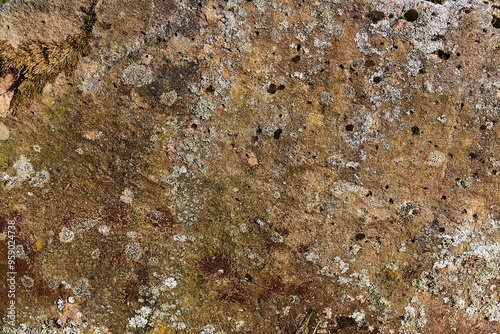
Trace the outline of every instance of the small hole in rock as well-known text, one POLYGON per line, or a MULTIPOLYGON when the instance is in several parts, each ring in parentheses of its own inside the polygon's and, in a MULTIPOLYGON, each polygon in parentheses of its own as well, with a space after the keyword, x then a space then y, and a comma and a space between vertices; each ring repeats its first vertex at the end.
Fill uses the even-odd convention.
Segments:
POLYGON ((448 52, 444 52, 443 50, 438 50, 437 53, 438 57, 443 60, 448 60, 451 56, 452 55, 448 52))
POLYGON ((468 156, 469 156, 470 160, 474 160, 477 159, 478 156, 477 153, 473 152, 470 152, 468 156))
POLYGON ((273 94, 276 92, 277 88, 275 84, 270 84, 267 90, 268 93, 273 94))
POLYGON ((351 132, 349 131, 353 131, 353 125, 352 124, 348 124, 347 126, 346 124, 345 130, 351 132))
POLYGON ((360 233, 356 234, 354 238, 356 240, 354 241, 358 241, 361 240, 365 238, 365 234, 363 233, 360 233))
POLYGON ((405 20, 407 20, 409 22, 413 22, 417 20, 419 15, 417 11, 414 9, 409 9, 404 15, 405 20))
POLYGON ((381 11, 376 10, 369 13, 368 16, 372 21, 374 24, 385 18, 385 13, 381 11))

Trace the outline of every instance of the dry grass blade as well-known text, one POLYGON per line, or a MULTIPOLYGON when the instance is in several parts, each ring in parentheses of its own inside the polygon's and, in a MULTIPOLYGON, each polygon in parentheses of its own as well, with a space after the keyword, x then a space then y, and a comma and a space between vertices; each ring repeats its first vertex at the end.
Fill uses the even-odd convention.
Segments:
POLYGON ((68 36, 63 42, 47 42, 36 40, 27 40, 14 49, 6 40, 0 41, 0 76, 5 77, 9 75, 14 76, 14 82, 8 90, 14 92, 10 105, 10 110, 14 116, 19 109, 29 104, 42 93, 43 89, 47 83, 53 82, 60 73, 64 72, 67 76, 71 75, 81 58, 86 56, 91 52, 90 40, 93 28, 96 21, 95 7, 98 0, 94 0, 88 10, 82 8, 83 14, 83 24, 78 34, 68 36))

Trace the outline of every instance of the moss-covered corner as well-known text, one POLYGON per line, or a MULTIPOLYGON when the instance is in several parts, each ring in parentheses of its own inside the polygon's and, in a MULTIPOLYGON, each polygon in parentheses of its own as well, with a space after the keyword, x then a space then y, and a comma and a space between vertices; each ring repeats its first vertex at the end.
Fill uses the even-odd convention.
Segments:
POLYGON ((91 50, 90 40, 96 20, 95 8, 98 0, 93 0, 89 9, 81 8, 84 14, 81 30, 78 34, 69 36, 62 42, 47 42, 36 40, 25 41, 16 48, 12 47, 9 42, 4 40, 0 41, 0 77, 12 76, 11 83, 7 90, 14 92, 10 105, 10 111, 14 115, 23 108, 29 105, 36 98, 40 96, 47 83, 53 83, 60 73, 70 76, 76 68, 80 59, 88 55, 91 50))

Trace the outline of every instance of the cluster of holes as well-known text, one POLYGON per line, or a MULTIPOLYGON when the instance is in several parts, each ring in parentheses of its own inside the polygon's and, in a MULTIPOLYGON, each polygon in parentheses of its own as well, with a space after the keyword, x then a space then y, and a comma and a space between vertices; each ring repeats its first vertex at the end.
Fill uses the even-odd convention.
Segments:
POLYGON ((267 90, 268 93, 272 94, 276 93, 276 91, 280 90, 284 90, 285 88, 285 86, 283 85, 276 86, 273 82, 272 84, 270 84, 267 90))

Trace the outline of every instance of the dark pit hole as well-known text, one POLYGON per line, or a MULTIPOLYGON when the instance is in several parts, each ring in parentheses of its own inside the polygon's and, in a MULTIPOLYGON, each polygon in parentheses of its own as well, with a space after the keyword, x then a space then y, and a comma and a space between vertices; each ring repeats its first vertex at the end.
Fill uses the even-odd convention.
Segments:
POLYGON ((477 219, 478 217, 478 215, 477 214, 473 214, 473 219, 477 219))
POLYGON ((302 47, 301 46, 299 43, 296 48, 298 52, 299 51, 300 51, 302 47))
POLYGON ((492 19, 491 23, 494 28, 499 29, 500 27, 500 16, 499 16, 495 14, 493 14, 492 17, 492 19))
POLYGON ((312 103, 312 101, 306 101, 307 104, 311 105, 312 103))
POLYGON ((441 227, 437 230, 441 233, 444 233, 445 232, 445 228, 441 227))
POLYGON ((267 90, 268 93, 273 94, 277 91, 277 88, 275 84, 270 84, 267 90))
POLYGON ((367 197, 372 196, 372 191, 369 191, 365 196, 367 197))
POLYGON ((446 198, 448 197, 444 195, 443 194, 441 198, 444 200, 448 199, 446 198))
POLYGON ((407 20, 409 22, 413 22, 417 20, 419 16, 418 12, 414 9, 409 9, 404 15, 405 20, 407 20))
POLYGON ((365 67, 374 67, 376 64, 373 60, 369 59, 371 60, 367 60, 365 63, 365 67))
POLYGON ((300 55, 298 55, 294 56, 291 60, 292 62, 297 63, 299 62, 301 58, 300 55))
POLYGON ((247 273, 246 275, 245 273, 245 281, 248 282, 252 282, 253 279, 251 275, 247 273))
POLYGON ((344 65, 342 63, 341 65, 340 63, 339 68, 343 70, 344 69, 344 65))
POLYGON ((487 129, 486 124, 485 126, 484 124, 480 126, 480 130, 484 131, 485 130, 487 129))
POLYGON ((478 157, 477 153, 473 152, 470 152, 468 155, 470 159, 470 160, 474 160, 478 158, 478 157))
POLYGON ((140 33, 144 36, 146 36, 146 33, 145 32, 141 30, 140 33))
POLYGON ((392 198, 390 198, 388 202, 391 204, 394 204, 394 202, 392 198))
POLYGON ((411 129, 413 135, 419 135, 420 133, 420 128, 419 130, 418 126, 413 126, 411 129))
POLYGON ((348 124, 347 126, 346 124, 345 130, 351 132, 349 131, 353 131, 353 127, 354 128, 352 124, 348 124))
POLYGON ((425 74, 426 73, 425 68, 424 70, 423 68, 419 70, 419 74, 425 74))
POLYGON ((365 238, 366 237, 364 233, 359 233, 355 235, 354 238, 355 241, 359 241, 365 238))
POLYGON ((373 82, 376 84, 380 83, 382 80, 383 79, 379 76, 375 76, 373 79, 373 82))
POLYGON ((191 127, 193 130, 197 129, 198 125, 197 127, 197 124, 193 123, 191 126, 191 127))
POLYGON ((385 187, 384 187, 386 190, 389 189, 389 185, 385 185, 385 187))
POLYGON ((279 85, 277 89, 278 90, 284 90, 285 88, 285 86, 283 85, 279 85))
POLYGON ((273 137, 276 139, 279 139, 280 138, 282 133, 282 129, 277 129, 274 133, 273 137))
POLYGON ((256 134, 258 135, 261 135, 262 133, 262 129, 260 127, 256 130, 256 134))
POLYGON ((392 13, 388 15, 389 20, 390 19, 394 18, 394 14, 392 13))
POLYGON ((381 11, 376 10, 374 11, 373 11, 368 14, 368 18, 370 18, 374 24, 384 19, 386 15, 385 14, 385 13, 381 11))
POLYGON ((209 85, 206 89, 207 92, 211 93, 215 92, 215 87, 214 89, 213 85, 209 85))
POLYGON ((497 170, 495 169, 493 169, 492 172, 493 175, 497 175, 497 170))
POLYGON ((255 35, 258 37, 260 34, 260 32, 259 31, 255 31, 255 35))
POLYGON ((449 52, 445 52, 442 50, 438 50, 437 53, 438 57, 443 60, 447 60, 450 59, 451 55, 449 52))

